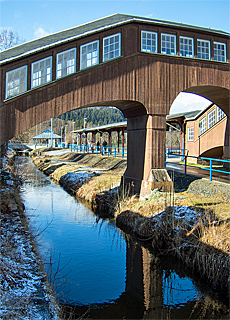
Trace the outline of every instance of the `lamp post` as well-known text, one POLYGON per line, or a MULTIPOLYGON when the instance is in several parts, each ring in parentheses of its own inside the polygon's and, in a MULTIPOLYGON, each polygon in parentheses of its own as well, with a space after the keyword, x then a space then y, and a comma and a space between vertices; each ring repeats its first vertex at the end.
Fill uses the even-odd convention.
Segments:
POLYGON ((86 122, 87 118, 84 118, 83 127, 85 130, 86 122))
POLYGON ((74 132, 73 134, 75 121, 73 121, 72 126, 72 146, 74 143, 73 138, 74 132))
POLYGON ((62 132, 63 126, 61 126, 61 148, 62 146, 62 141, 63 143, 62 138, 62 132))
POLYGON ((53 120, 51 117, 51 147, 53 147, 53 134, 52 133, 53 127, 52 120, 53 120))
MULTIPOLYGON (((86 122, 87 118, 84 118, 83 124, 83 128, 84 130, 86 126, 86 122)), ((84 139, 84 143, 85 147, 83 148, 86 148, 86 141, 87 143, 86 138, 87 136, 84 132, 84 134, 86 137, 84 139)))
POLYGON ((67 145, 66 138, 66 132, 67 124, 65 124, 65 149, 67 145))

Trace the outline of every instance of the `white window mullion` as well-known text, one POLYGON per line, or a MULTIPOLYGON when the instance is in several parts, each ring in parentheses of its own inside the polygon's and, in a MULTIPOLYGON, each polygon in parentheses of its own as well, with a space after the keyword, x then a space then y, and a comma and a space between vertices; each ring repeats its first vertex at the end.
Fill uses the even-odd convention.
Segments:
POLYGON ((103 62, 116 58, 120 56, 121 56, 121 33, 117 33, 107 37, 103 38, 103 62))
POLYGON ((80 70, 90 67, 99 63, 99 40, 97 40, 80 46, 80 70))
POLYGON ((147 31, 142 30, 141 33, 141 51, 144 52, 153 53, 157 53, 158 51, 157 40, 158 42, 157 34, 158 36, 157 32, 147 31))
POLYGON ((180 56, 193 58, 194 56, 194 39, 190 37, 180 36, 180 56))
POLYGON ((75 72, 76 72, 76 48, 73 48, 57 54, 57 58, 56 75, 57 79, 71 74, 75 72))
POLYGON ((51 79, 52 61, 52 56, 50 56, 48 57, 32 63, 31 68, 31 88, 36 88, 34 87, 40 86, 49 82, 53 79, 51 79))
POLYGON ((211 56, 210 45, 210 41, 208 40, 201 39, 197 39, 197 58, 201 59, 210 60, 211 56))
POLYGON ((7 99, 17 95, 26 91, 27 89, 27 65, 15 69, 7 72, 6 73, 6 87, 5 98, 7 99))
POLYGON ((225 43, 215 42, 213 43, 214 49, 214 60, 217 61, 222 62, 226 62, 226 45, 225 43))
POLYGON ((172 55, 176 55, 176 35, 163 33, 161 35, 161 53, 163 54, 172 55))

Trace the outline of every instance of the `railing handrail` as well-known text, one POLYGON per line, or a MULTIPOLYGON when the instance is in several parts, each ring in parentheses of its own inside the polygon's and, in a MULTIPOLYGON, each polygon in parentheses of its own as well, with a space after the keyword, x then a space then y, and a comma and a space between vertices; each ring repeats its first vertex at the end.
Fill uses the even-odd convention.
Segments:
MULTIPOLYGON (((230 172, 228 171, 220 170, 213 168, 213 162, 220 162, 229 163, 230 165, 230 160, 221 159, 211 158, 202 157, 192 156, 187 155, 184 153, 183 155, 175 154, 174 153, 175 157, 182 157, 183 159, 185 168, 184 173, 187 174, 187 166, 192 166, 187 163, 187 159, 189 158, 193 158, 198 159, 209 161, 209 167, 204 168, 206 167, 196 166, 196 168, 197 168, 209 171, 210 173, 210 181, 212 181, 212 172, 218 172, 226 174, 230 174, 230 172)), ((166 148, 166 153, 165 155, 166 157, 165 162, 165 166, 167 162, 168 153, 166 148)), ((182 150, 187 150, 185 149, 179 149, 182 150)))
POLYGON ((69 144, 65 145, 65 143, 59 143, 58 146, 61 147, 65 148, 65 147, 74 151, 81 152, 89 152, 95 154, 99 154, 104 155, 117 157, 118 156, 124 158, 126 155, 127 157, 127 149, 126 147, 98 146, 90 146, 88 143, 87 145, 83 144, 79 145, 80 144, 69 144))

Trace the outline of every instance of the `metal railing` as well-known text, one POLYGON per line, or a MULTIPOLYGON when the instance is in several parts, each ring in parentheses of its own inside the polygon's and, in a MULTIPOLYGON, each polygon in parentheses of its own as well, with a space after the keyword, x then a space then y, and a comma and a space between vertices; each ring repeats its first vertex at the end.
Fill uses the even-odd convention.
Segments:
POLYGON ((190 156, 189 157, 186 153, 186 149, 178 149, 181 153, 181 154, 176 153, 172 152, 176 149, 166 149, 165 162, 165 168, 167 163, 171 162, 166 160, 169 158, 173 155, 173 157, 180 157, 183 163, 177 163, 180 165, 184 165, 184 173, 187 174, 187 170, 189 166, 190 167, 204 170, 209 171, 209 178, 211 182, 213 177, 213 172, 217 172, 226 174, 230 174, 230 170, 228 171, 224 170, 224 165, 222 164, 227 164, 228 168, 230 168, 230 160, 218 159, 202 157, 190 156), (206 166, 193 163, 188 164, 188 159, 191 159, 189 158, 193 159, 202 160, 208 163, 207 164, 206 166), (219 163, 223 165, 223 170, 220 170, 214 167, 214 163, 219 163), (182 152, 181 151, 185 150, 182 152))
POLYGON ((185 154, 186 156, 187 149, 172 149, 166 148, 166 157, 175 157, 179 156, 183 158, 184 159, 185 154))
MULTIPOLYGON (((127 148, 117 147, 92 146, 83 144, 79 145, 75 144, 67 144, 66 147, 67 148, 74 152, 85 153, 90 153, 98 155, 100 154, 106 156, 111 156, 117 158, 115 157, 127 158, 127 148)), ((65 148, 65 144, 63 142, 62 144, 58 144, 58 148, 59 147, 65 148)))

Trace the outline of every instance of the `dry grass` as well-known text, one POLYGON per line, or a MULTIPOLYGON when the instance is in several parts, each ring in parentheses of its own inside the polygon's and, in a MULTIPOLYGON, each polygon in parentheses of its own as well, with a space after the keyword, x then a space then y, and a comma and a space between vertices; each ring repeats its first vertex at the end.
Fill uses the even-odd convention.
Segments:
POLYGON ((117 186, 119 186, 120 181, 122 173, 123 172, 119 172, 113 173, 110 171, 94 177, 91 179, 85 184, 77 191, 77 197, 84 199, 88 201, 92 201, 94 200, 96 195, 101 193, 105 191, 108 191, 117 186))
POLYGON ((77 170, 82 166, 76 165, 78 164, 72 165, 67 165, 63 164, 63 165, 57 168, 50 174, 50 178, 55 181, 58 182, 60 181, 61 177, 68 173, 68 172, 72 172, 77 170))
POLYGON ((172 254, 181 259, 188 268, 197 273, 209 282, 212 287, 228 294, 228 287, 230 264, 230 203, 218 194, 212 197, 207 197, 195 195, 191 193, 185 192, 173 195, 154 191, 148 199, 144 200, 140 200, 134 197, 122 199, 118 204, 116 213, 118 226, 133 234, 142 240, 148 240, 154 249, 159 251, 160 254, 172 254), (197 220, 196 224, 191 224, 184 219, 178 219, 174 214, 174 206, 178 206, 195 209, 194 214, 197 220), (157 214, 162 211, 164 212, 158 216, 157 214))

